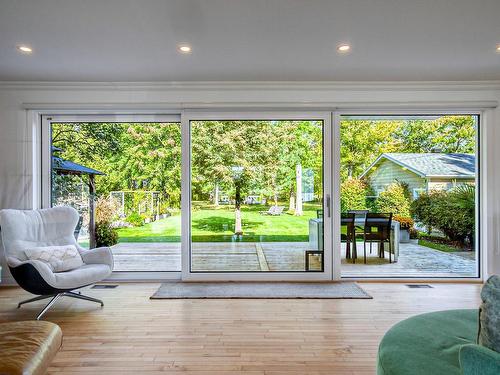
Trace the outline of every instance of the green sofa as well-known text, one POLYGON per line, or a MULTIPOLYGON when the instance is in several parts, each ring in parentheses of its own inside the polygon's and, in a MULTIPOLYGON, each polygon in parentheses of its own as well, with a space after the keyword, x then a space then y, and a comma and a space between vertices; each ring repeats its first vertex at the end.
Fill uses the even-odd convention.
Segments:
POLYGON ((412 317, 401 322, 392 327, 384 336, 379 347, 377 366, 377 375, 496 375, 500 375, 500 354, 485 347, 476 345, 478 333, 478 310, 454 310, 429 313, 412 317))

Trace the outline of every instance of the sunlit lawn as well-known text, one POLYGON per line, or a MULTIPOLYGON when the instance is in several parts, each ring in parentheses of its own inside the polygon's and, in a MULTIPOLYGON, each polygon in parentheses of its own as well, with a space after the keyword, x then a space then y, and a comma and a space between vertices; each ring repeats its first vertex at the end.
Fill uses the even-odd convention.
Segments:
MULTIPOLYGON (((234 241, 253 242, 257 241, 268 242, 301 242, 308 241, 309 229, 309 219, 317 217, 317 211, 321 205, 308 203, 304 204, 304 216, 295 216, 285 212, 279 216, 260 215, 259 211, 267 211, 270 207, 260 205, 242 206, 242 223, 244 235, 240 238, 234 238, 234 206, 222 206, 216 208, 198 203, 192 214, 192 237, 194 242, 229 242, 234 241)), ((180 242, 181 215, 177 214, 170 217, 140 227, 124 228, 118 230, 120 242, 180 242)))

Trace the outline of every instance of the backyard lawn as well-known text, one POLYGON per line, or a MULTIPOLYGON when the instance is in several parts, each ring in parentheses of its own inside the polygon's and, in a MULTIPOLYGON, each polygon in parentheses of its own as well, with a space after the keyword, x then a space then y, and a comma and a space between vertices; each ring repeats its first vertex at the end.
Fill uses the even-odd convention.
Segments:
MULTIPOLYGON (((242 217, 243 235, 240 239, 233 236, 234 228, 234 206, 222 206, 218 208, 199 203, 194 205, 195 209, 192 213, 192 234, 194 242, 230 242, 234 241, 253 242, 307 242, 309 233, 309 219, 317 217, 317 210, 321 208, 320 204, 304 204, 303 211, 303 216, 294 216, 285 212, 279 216, 260 215, 259 211, 267 211, 270 206, 256 205, 242 205, 242 217)), ((181 214, 176 214, 167 218, 138 227, 122 228, 118 230, 119 242, 180 242, 181 214)))

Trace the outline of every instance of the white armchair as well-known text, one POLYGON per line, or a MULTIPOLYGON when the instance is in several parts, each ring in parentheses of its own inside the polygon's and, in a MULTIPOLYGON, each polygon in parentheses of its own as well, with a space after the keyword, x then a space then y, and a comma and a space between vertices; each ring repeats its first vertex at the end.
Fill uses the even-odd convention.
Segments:
POLYGON ((74 237, 74 231, 79 219, 78 211, 70 207, 57 207, 48 209, 34 210, 18 210, 6 209, 0 211, 0 229, 7 263, 14 278, 21 287, 31 293, 39 296, 19 303, 18 308, 23 304, 43 299, 51 298, 50 302, 46 305, 35 319, 39 320, 45 313, 60 297, 65 296, 86 300, 99 303, 103 306, 103 301, 91 297, 85 296, 73 290, 99 282, 106 278, 113 272, 113 257, 110 249, 105 247, 88 250, 79 246, 74 237), (64 272, 54 272, 48 264, 38 260, 31 260, 27 258, 25 251, 30 248, 48 246, 61 246, 64 245, 74 245, 78 250, 84 263, 81 267, 64 272))

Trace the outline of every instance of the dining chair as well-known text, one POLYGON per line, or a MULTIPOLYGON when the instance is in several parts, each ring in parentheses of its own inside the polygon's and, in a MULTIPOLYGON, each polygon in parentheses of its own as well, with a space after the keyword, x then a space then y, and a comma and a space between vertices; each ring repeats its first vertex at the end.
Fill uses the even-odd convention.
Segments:
POLYGON ((392 213, 373 213, 367 212, 365 219, 365 223, 363 231, 364 243, 364 262, 366 265, 366 244, 370 243, 370 252, 371 254, 372 243, 378 243, 378 250, 380 259, 385 257, 384 250, 384 243, 388 241, 389 247, 389 263, 391 263, 392 243, 391 245, 390 236, 392 220, 392 213))
POLYGON ((357 257, 357 251, 355 233, 355 213, 341 213, 341 226, 346 228, 346 233, 341 233, 341 241, 346 243, 346 259, 352 258, 354 264, 357 257), (351 243, 352 245, 352 255, 351 252, 351 243))

